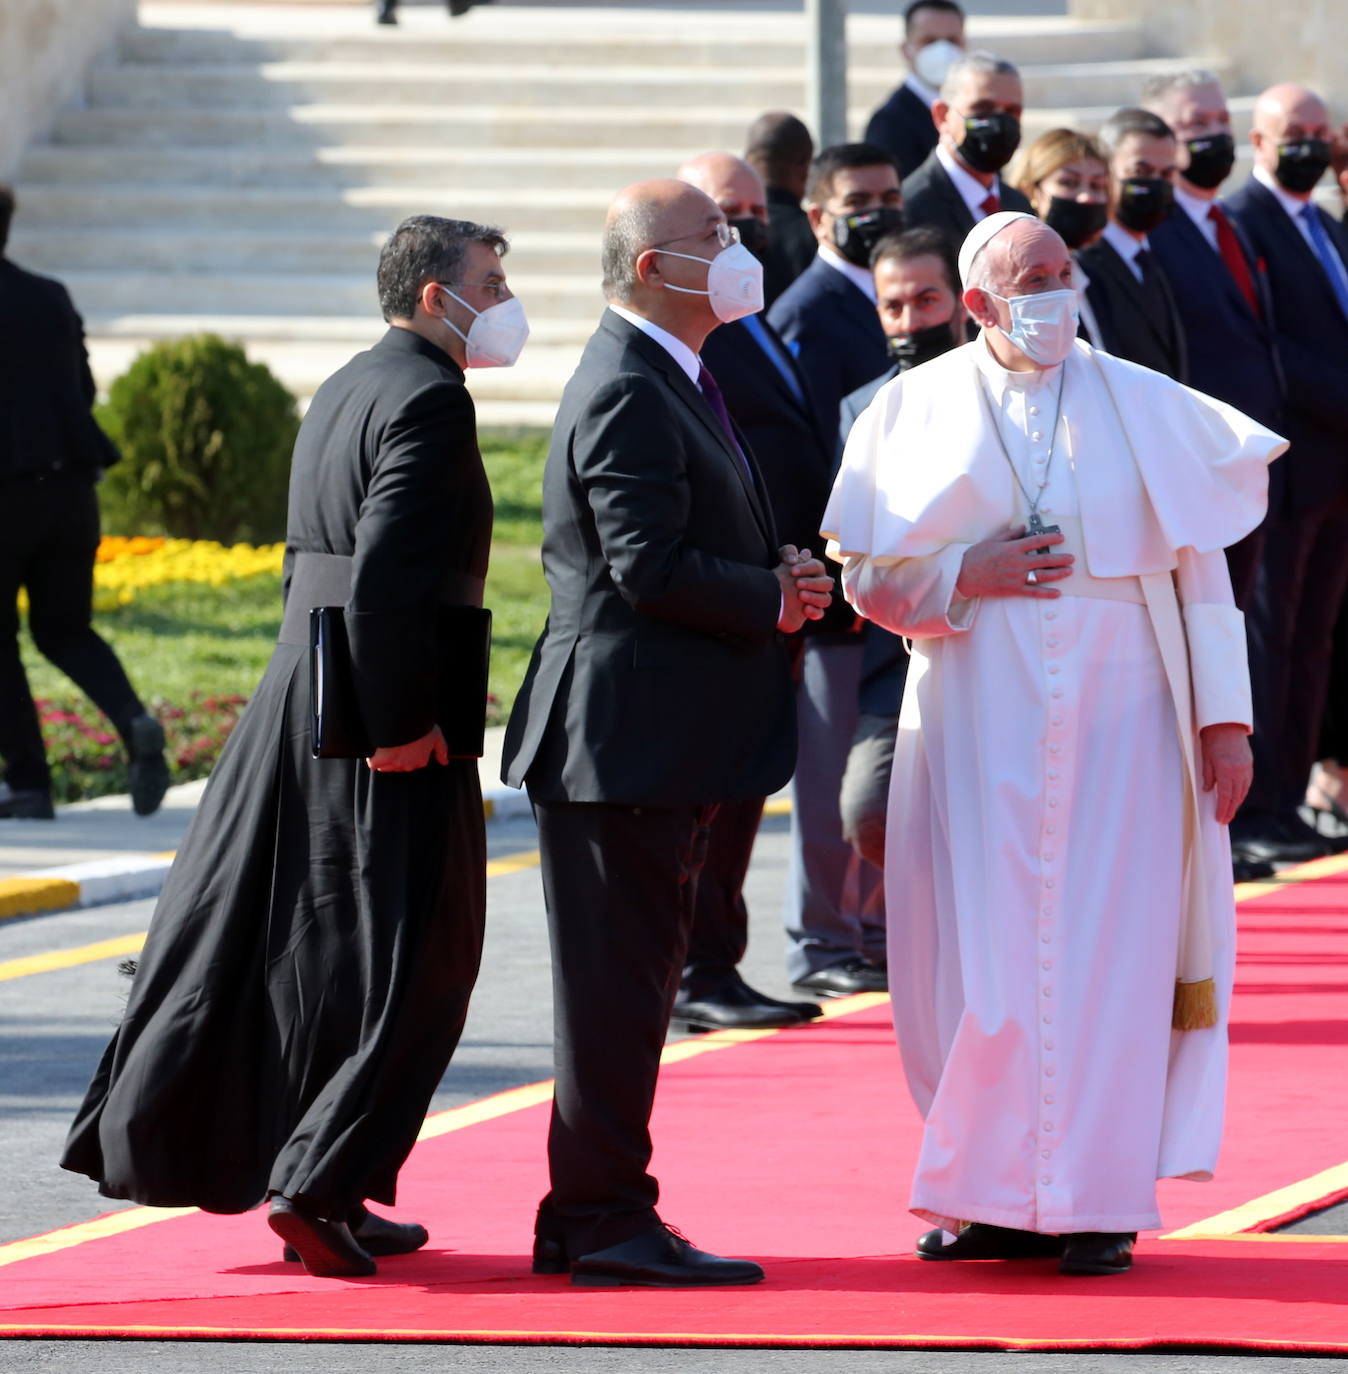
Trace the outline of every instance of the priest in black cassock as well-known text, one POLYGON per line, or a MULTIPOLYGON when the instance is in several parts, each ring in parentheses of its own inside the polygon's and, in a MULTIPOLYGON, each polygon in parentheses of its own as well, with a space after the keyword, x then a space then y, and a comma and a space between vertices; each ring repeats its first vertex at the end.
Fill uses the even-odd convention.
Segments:
POLYGON ((463 368, 513 363, 528 330, 500 263, 508 244, 498 229, 422 215, 402 223, 382 250, 377 281, 388 333, 319 387, 297 438, 291 475, 283 626, 267 671, 220 759, 161 895, 120 1028, 106 1051, 68 1139, 62 1166, 96 1179, 104 1196, 232 1214, 270 1200, 269 1223, 313 1275, 372 1274, 372 1257, 418 1249, 427 1232, 368 1212, 366 1201, 394 1204, 396 1181, 463 1027, 482 949, 485 899, 485 832, 476 758, 450 756, 445 736, 463 735, 463 722, 439 719, 443 605, 481 605, 493 510, 463 368), (307 623, 311 606, 343 604, 360 717, 374 749, 367 759, 313 758, 307 623))

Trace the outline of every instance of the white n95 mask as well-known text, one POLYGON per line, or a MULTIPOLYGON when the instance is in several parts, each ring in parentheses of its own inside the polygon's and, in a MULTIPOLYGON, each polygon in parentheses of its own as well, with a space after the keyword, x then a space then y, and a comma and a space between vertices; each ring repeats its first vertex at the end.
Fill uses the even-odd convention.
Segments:
POLYGON ((1062 289, 1043 293, 1006 298, 986 290, 986 294, 1007 304, 1011 317, 1011 329, 999 329, 1010 342, 1032 360, 1044 366, 1053 366, 1065 360, 1070 353, 1077 335, 1079 320, 1079 306, 1077 292, 1073 289, 1062 289))
POLYGON ((914 57, 913 66, 918 77, 930 87, 939 91, 952 64, 964 55, 964 49, 948 39, 940 39, 926 45, 920 49, 914 57))
POLYGON ((764 305, 762 265, 743 244, 733 243, 723 249, 711 260, 663 249, 653 251, 706 264, 708 268, 708 285, 705 291, 666 284, 667 289, 686 294, 707 295, 713 311, 719 320, 726 323, 760 312, 764 305))
POLYGON ((445 316, 443 323, 466 344, 466 366, 470 368, 512 367, 518 359, 529 336, 529 326, 524 308, 520 300, 513 296, 482 311, 477 311, 447 287, 441 285, 442 290, 475 316, 466 335, 445 316))

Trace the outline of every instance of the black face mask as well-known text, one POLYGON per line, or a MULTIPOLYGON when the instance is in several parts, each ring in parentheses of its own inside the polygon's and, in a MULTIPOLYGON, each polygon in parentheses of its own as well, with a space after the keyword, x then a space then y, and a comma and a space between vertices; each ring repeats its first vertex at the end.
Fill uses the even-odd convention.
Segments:
POLYGON ((768 226, 758 219, 753 217, 729 219, 730 226, 738 230, 741 244, 756 258, 761 262, 765 261, 770 245, 770 235, 768 226))
POLYGON ((1105 203, 1090 203, 1054 196, 1044 219, 1045 224, 1059 234, 1069 250, 1079 249, 1102 232, 1108 220, 1108 209, 1105 203))
POLYGON ((1181 174, 1192 184, 1203 189, 1216 189, 1230 174, 1235 164, 1235 148, 1233 136, 1228 133, 1219 133, 1187 141, 1189 165, 1181 174))
POLYGON ((1137 233, 1148 234, 1167 218, 1174 204, 1174 188, 1170 182, 1162 178, 1131 177, 1121 181, 1118 190, 1118 202, 1114 213, 1120 224, 1137 233))
POLYGON ((961 159, 972 169, 985 174, 998 172, 1010 161, 1021 141, 1021 126, 1018 118, 1003 112, 998 112, 988 115, 965 117, 965 138, 956 150, 961 159))
POLYGON ((869 267, 871 254, 878 242, 885 236, 902 230, 904 221, 902 209, 890 207, 883 207, 863 213, 836 217, 833 223, 833 244, 842 257, 858 267, 869 267))
POLYGON ((1311 191, 1330 165, 1330 144, 1323 139, 1305 139, 1297 142, 1279 145, 1275 177, 1279 184, 1288 191, 1295 194, 1304 194, 1311 191))
POLYGON ((950 321, 919 330, 911 334, 892 336, 887 339, 888 354, 892 362, 897 363, 901 373, 944 354, 958 344, 950 321))

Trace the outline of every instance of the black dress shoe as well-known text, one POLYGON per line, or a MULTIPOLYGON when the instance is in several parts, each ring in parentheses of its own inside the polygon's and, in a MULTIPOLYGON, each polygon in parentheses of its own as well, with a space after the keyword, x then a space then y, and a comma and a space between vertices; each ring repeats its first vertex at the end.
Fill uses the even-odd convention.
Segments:
MULTIPOLYGON (((410 1253, 422 1248, 428 1241, 429 1235, 423 1226, 413 1223, 401 1223, 376 1215, 360 1204, 348 1215, 347 1224, 353 1238, 369 1256, 378 1257, 410 1253)), ((287 1262, 300 1262, 300 1254, 288 1244, 283 1250, 283 1259, 287 1262)))
POLYGON ((161 724, 149 714, 143 714, 131 722, 129 744, 129 787, 133 809, 137 815, 148 816, 158 810, 169 785, 169 772, 165 754, 165 736, 161 724))
POLYGON ((914 1250, 919 1259, 942 1261, 965 1260, 1007 1260, 1053 1258, 1063 1254, 1063 1237, 1048 1235, 978 1223, 972 1223, 962 1229, 953 1242, 945 1243, 942 1229, 931 1230, 920 1237, 914 1250))
POLYGON ((830 998, 849 996, 859 993, 883 993, 889 991, 886 971, 860 958, 853 959, 816 971, 793 983, 796 988, 830 998))
POLYGON ((1256 830, 1238 832, 1232 835, 1232 858, 1259 863, 1299 863, 1326 856, 1330 851, 1328 843, 1297 818, 1295 827, 1282 817, 1265 823, 1256 830))
POLYGON ((26 819, 55 820, 55 813, 51 792, 44 790, 7 790, 0 798, 0 819, 26 819))
POLYGON ((309 1274, 319 1277, 353 1277, 374 1275, 376 1266, 370 1255, 354 1238, 345 1222, 327 1220, 303 1209, 288 1198, 278 1197, 272 1200, 268 1216, 268 1225, 295 1252, 309 1274))
POLYGON ((1061 1239, 1065 1242, 1059 1272, 1070 1275, 1107 1275, 1127 1272, 1132 1266, 1132 1250, 1136 1240, 1136 1233, 1108 1233, 1087 1232, 1068 1234, 1061 1239))
POLYGON ((1276 871, 1273 864, 1265 861, 1259 862, 1238 857, 1233 854, 1233 880, 1236 884, 1264 880, 1275 876, 1276 871))
POLYGON ((490 3, 492 0, 447 0, 448 11, 451 17, 460 17, 464 15, 476 4, 490 3))
POLYGON ((798 1025, 823 1014, 818 1004, 781 1002, 768 997, 749 986, 736 971, 712 980, 702 980, 695 976, 686 981, 678 994, 672 1014, 673 1020, 693 1030, 710 1031, 725 1029, 764 1029, 798 1025))
POLYGON ((671 1228, 661 1223, 650 1230, 620 1244, 572 1259, 570 1263, 571 1283, 577 1286, 693 1287, 747 1285, 762 1281, 765 1273, 760 1266, 750 1261, 722 1258, 697 1249, 671 1228))
POLYGON ((395 0, 379 0, 376 9, 376 23, 383 25, 394 25, 398 24, 395 5, 395 0))

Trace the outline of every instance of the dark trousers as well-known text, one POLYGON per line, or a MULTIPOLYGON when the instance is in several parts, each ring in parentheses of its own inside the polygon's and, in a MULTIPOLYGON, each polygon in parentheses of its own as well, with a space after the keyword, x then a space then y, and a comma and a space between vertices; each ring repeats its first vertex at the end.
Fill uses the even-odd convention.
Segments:
POLYGON ((1235 604, 1240 610, 1248 612, 1254 598, 1257 579, 1262 560, 1265 538, 1265 525, 1261 524, 1251 533, 1225 551, 1235 604))
POLYGON ((556 1083, 548 1146, 551 1190, 540 1211, 540 1228, 560 1229, 572 1257, 622 1243, 655 1224, 658 1184, 648 1171, 652 1147, 649 1126, 660 1059, 687 950, 697 881, 714 807, 665 809, 604 804, 534 801, 553 963, 556 1083))
POLYGON ((1270 818, 1291 815, 1303 798, 1310 768, 1318 757, 1329 683, 1334 630, 1348 590, 1348 501, 1348 497, 1319 508, 1270 518, 1266 523, 1264 555, 1248 620, 1254 697, 1254 781, 1232 834, 1259 830, 1270 818))
POLYGON ((748 942, 748 910, 742 893, 764 808, 764 798, 755 798, 720 804, 708 827, 705 860, 697 883, 693 921, 683 978, 691 984, 714 979, 733 971, 744 958, 748 942))
POLYGON ((99 515, 95 490, 87 477, 53 475, 44 480, 0 481, 0 506, 3 510, 4 536, 0 543, 0 756, 6 761, 5 779, 13 790, 50 790, 50 777, 37 715, 19 653, 17 597, 21 587, 28 591, 28 627, 38 650, 88 695, 125 739, 131 722, 145 710, 111 648, 92 628, 93 567, 99 539, 99 515))

